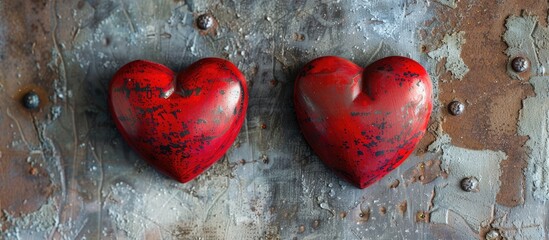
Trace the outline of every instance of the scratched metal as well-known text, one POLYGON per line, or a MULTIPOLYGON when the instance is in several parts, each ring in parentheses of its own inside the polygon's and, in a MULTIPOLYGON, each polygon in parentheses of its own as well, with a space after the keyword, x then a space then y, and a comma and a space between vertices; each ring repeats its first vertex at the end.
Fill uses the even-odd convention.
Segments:
MULTIPOLYGON (((0 238, 15 239, 378 239, 466 239, 482 237, 489 231, 495 215, 500 216, 522 200, 499 193, 497 205, 494 190, 487 189, 483 179, 498 180, 497 176, 482 171, 498 172, 498 169, 481 170, 479 199, 484 200, 481 211, 470 216, 462 214, 476 207, 453 206, 451 197, 467 199, 459 189, 461 176, 451 175, 457 172, 474 173, 458 164, 481 155, 492 161, 485 166, 505 166, 502 186, 524 187, 521 164, 514 169, 505 156, 515 156, 515 152, 502 153, 509 145, 499 143, 500 136, 480 147, 475 137, 480 133, 455 127, 460 119, 489 120, 476 106, 482 102, 473 98, 475 92, 495 89, 483 85, 457 97, 466 98, 467 111, 463 115, 443 118, 453 94, 469 76, 486 76, 475 64, 475 54, 458 54, 462 51, 469 53, 483 47, 470 48, 461 38, 473 41, 486 36, 474 30, 489 31, 501 49, 492 54, 484 54, 495 71, 505 77, 505 47, 501 41, 505 17, 520 12, 519 4, 490 3, 495 17, 486 19, 486 28, 466 23, 468 16, 479 16, 484 8, 473 1, 409 1, 405 0, 369 1, 260 1, 102 0, 38 0, 34 1, 0 1, 0 128, 4 133, 0 140, 0 238), (293 110, 293 84, 298 70, 308 61, 323 55, 336 55, 347 58, 362 66, 386 56, 399 55, 410 57, 423 64, 433 77, 435 106, 428 137, 403 165, 369 188, 361 190, 338 178, 320 162, 300 134, 293 110), (221 160, 195 180, 183 185, 160 174, 146 164, 122 139, 110 118, 107 106, 107 86, 117 68, 135 59, 145 59, 164 64, 177 72, 199 59, 210 55, 231 60, 246 75, 250 95, 247 119, 234 145, 221 160), (41 98, 40 109, 28 111, 19 101, 28 90, 34 90, 41 98), (210 13, 216 20, 207 32, 197 28, 195 19, 203 13, 210 13), (445 223, 431 223, 430 213, 456 207, 457 211, 446 211, 445 223), (437 189, 451 193, 448 198, 437 196, 437 189), (455 75, 465 78, 445 83, 455 75), (443 69, 448 62, 450 74, 443 69), (478 113, 475 118, 467 114, 478 113)), ((498 230, 508 237, 532 226, 514 226, 498 230)), ((524 89, 512 102, 517 103, 528 94, 524 89)), ((490 81, 483 78, 475 78, 476 83, 490 81)), ((547 230, 536 230, 544 237, 547 230)), ((503 121, 516 121, 507 116, 503 121)))

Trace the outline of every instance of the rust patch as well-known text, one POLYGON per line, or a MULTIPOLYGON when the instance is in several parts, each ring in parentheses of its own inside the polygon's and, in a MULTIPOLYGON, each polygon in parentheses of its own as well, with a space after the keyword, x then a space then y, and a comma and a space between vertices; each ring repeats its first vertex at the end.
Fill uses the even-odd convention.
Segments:
POLYGON ((36 165, 31 165, 27 162, 39 162, 42 156, 40 153, 30 154, 31 150, 38 150, 40 144, 34 124, 35 119, 40 120, 48 111, 42 109, 48 105, 49 95, 51 91, 53 80, 57 78, 57 74, 48 65, 52 58, 52 49, 53 43, 50 30, 52 25, 51 1, 30 1, 25 4, 15 1, 2 2, 0 10, 0 20, 3 24, 0 30, 0 63, 5 71, 0 71, 0 107, 3 118, 0 122, 0 128, 3 132, 11 133, 0 139, 0 211, 4 210, 15 218, 37 210, 50 198, 56 188, 52 186, 48 175, 44 169, 36 165), (21 98, 29 90, 34 90, 41 98, 40 110, 29 111, 22 106, 21 98))
POLYGON ((405 213, 406 213, 407 209, 407 201, 405 200, 398 205, 399 212, 403 217, 405 213))
POLYGON ((305 40, 305 35, 300 33, 297 33, 297 32, 293 34, 293 39, 294 41, 298 41, 300 42, 305 40))
POLYGON ((418 144, 415 154, 421 156, 427 152, 428 146, 432 144, 436 139, 436 135, 438 124, 436 121, 436 114, 433 110, 428 128, 425 134, 418 144))
POLYGON ((405 187, 412 183, 419 182, 426 184, 431 182, 435 180, 436 178, 441 177, 446 178, 447 174, 441 167, 441 160, 430 160, 418 163, 413 167, 407 170, 403 173, 403 177, 405 180, 405 187))
POLYGON ((395 179, 389 186, 390 189, 394 189, 398 187, 400 183, 401 182, 397 179, 395 179))
MULTIPOLYGON (((531 6, 527 10, 544 17, 549 3, 532 0, 528 0, 521 4, 493 3, 470 1, 460 2, 455 10, 448 11, 448 7, 440 7, 433 32, 426 34, 427 52, 437 49, 445 33, 452 32, 464 31, 466 42, 462 47, 461 57, 470 70, 461 81, 453 79, 449 73, 441 71, 439 88, 440 92, 439 99, 444 106, 456 98, 464 99, 467 110, 461 116, 451 116, 446 108, 442 108, 442 128, 452 139, 452 144, 461 147, 472 149, 486 149, 503 151, 508 155, 508 159, 502 162, 501 168, 502 174, 500 178, 502 191, 497 194, 497 203, 509 207, 516 206, 524 202, 524 175, 523 171, 526 166, 526 150, 522 147, 528 138, 517 135, 517 124, 522 100, 533 95, 533 88, 525 81, 513 80, 505 73, 509 64, 508 57, 503 53, 507 47, 500 37, 505 30, 504 24, 507 17, 512 14, 519 15, 525 6, 531 6)), ((530 73, 526 71, 520 77, 528 77, 530 73)), ((439 62, 438 68, 442 66, 444 62, 439 62)))
POLYGON ((381 206, 380 208, 379 206, 379 211, 380 215, 384 216, 387 212, 387 208, 383 206, 381 206))
POLYGON ((369 221, 371 211, 370 208, 366 208, 368 209, 362 210, 361 211, 359 215, 359 218, 357 222, 358 223, 364 223, 369 221))
POLYGON ((430 214, 430 213, 426 211, 421 211, 421 210, 416 213, 416 222, 423 222, 427 223, 429 222, 430 214))
POLYGON ((10 157, 2 156, 0 163, 0 173, 2 185, 0 188, 0 211, 4 210, 14 217, 19 217, 27 213, 33 212, 39 209, 47 200, 52 195, 51 186, 51 182, 45 170, 35 166, 30 167, 26 160, 26 153, 10 152, 10 157))

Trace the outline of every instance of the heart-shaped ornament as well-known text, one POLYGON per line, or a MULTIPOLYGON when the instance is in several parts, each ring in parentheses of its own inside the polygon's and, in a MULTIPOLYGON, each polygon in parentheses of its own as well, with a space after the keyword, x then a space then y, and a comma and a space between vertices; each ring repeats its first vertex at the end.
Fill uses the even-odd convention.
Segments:
POLYGON ((428 73, 419 63, 408 58, 395 56, 384 58, 373 63, 364 69, 341 57, 328 56, 315 59, 304 66, 296 80, 294 94, 295 109, 299 125, 306 140, 322 161, 340 176, 360 188, 365 188, 382 178, 402 163, 412 152, 426 131, 432 109, 432 86, 428 73))
POLYGON ((109 91, 109 103, 111 114, 118 129, 127 143, 154 167, 165 174, 183 183, 188 182, 204 171, 223 156, 233 143, 237 136, 245 119, 248 102, 248 95, 245 77, 231 62, 216 58, 207 58, 196 62, 177 75, 168 68, 160 64, 141 60, 133 61, 120 68, 111 81, 109 91))

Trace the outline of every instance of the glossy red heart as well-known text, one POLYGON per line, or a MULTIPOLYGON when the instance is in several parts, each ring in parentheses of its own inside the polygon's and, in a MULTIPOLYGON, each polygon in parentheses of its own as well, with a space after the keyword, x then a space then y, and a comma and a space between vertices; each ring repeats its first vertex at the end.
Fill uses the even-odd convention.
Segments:
POLYGON ((109 91, 109 102, 111 114, 118 129, 127 143, 152 165, 160 171, 183 183, 188 182, 204 171, 223 156, 235 140, 245 119, 248 102, 248 95, 245 77, 231 62, 216 58, 207 58, 196 62, 177 75, 165 66, 148 61, 138 60, 127 64, 120 68, 111 81, 109 91))
POLYGON ((364 69, 341 57, 328 56, 315 59, 304 66, 295 83, 294 100, 297 119, 305 139, 323 162, 340 176, 360 188, 364 188, 379 180, 401 164, 413 151, 415 147, 425 133, 432 109, 432 86, 428 73, 419 63, 404 57, 389 57, 376 61, 364 69))

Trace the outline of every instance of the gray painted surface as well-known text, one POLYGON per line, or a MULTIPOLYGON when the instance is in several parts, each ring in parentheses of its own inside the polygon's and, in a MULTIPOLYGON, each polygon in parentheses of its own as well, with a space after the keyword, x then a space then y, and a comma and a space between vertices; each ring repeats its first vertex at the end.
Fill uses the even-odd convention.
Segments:
MULTIPOLYGON (((511 209, 497 205, 494 198, 499 186, 499 162, 505 159, 505 153, 489 150, 472 150, 452 146, 440 126, 440 104, 438 100, 438 78, 435 67, 439 61, 446 61, 445 69, 457 77, 465 75, 469 69, 460 57, 460 46, 466 42, 463 34, 457 33, 441 39, 441 47, 430 55, 422 53, 418 30, 429 29, 423 23, 434 16, 432 3, 411 1, 300 1, 288 3, 273 1, 225 1, 221 4, 213 1, 84 1, 80 9, 77 2, 53 3, 52 27, 53 57, 48 66, 37 66, 51 69, 57 74, 47 118, 32 121, 36 136, 25 138, 25 129, 9 108, 2 108, 1 121, 12 123, 13 142, 2 151, 25 151, 29 164, 44 167, 55 190, 47 202, 34 212, 20 216, 4 213, 9 224, 1 236, 5 238, 128 239, 293 239, 428 239, 445 238, 468 239, 477 237, 480 228, 491 225, 503 229, 514 227, 521 230, 505 232, 507 238, 532 239, 546 237, 545 205, 527 196, 526 205, 511 209), (434 86, 435 112, 433 121, 440 135, 427 154, 412 156, 400 167, 371 187, 361 190, 341 180, 322 165, 301 136, 293 112, 292 96, 294 79, 300 67, 310 60, 323 55, 336 55, 348 58, 362 66, 388 55, 402 55, 417 59, 431 73, 434 86), (106 89, 111 77, 120 66, 134 59, 146 59, 162 63, 177 71, 206 56, 224 57, 235 63, 247 77, 250 91, 250 104, 246 123, 235 144, 219 162, 191 183, 180 184, 163 176, 147 165, 122 140, 108 114, 106 89), (420 163, 441 157, 443 169, 449 173, 447 178, 439 177, 425 184, 410 175, 420 163), (478 175, 482 193, 474 197, 482 203, 477 212, 463 206, 471 201, 456 188, 462 175, 478 175), (211 12, 219 22, 215 33, 202 34, 193 26, 197 13, 211 12), (475 158, 490 158, 487 168, 467 168, 475 158), (417 212, 433 211, 432 224, 417 220, 417 212), (390 187, 396 180, 400 182, 397 187, 390 187), (526 213, 532 217, 520 217, 526 213)), ((547 195, 546 181, 534 173, 532 180, 537 188, 526 187, 527 191, 536 190, 541 198, 547 195)), ((529 110, 524 110, 520 127, 529 136, 533 118, 528 118, 529 110)), ((507 44, 521 37, 510 31, 520 27, 510 20, 506 37, 507 44)), ((525 109, 534 109, 547 101, 542 97, 526 100, 525 109)), ((547 152, 534 159, 546 169, 547 152)), ((529 142, 535 148, 544 143, 542 135, 529 142)), ((535 81, 536 90, 547 88, 547 82, 535 81)), ((439 1, 454 8, 457 1, 439 1)))

